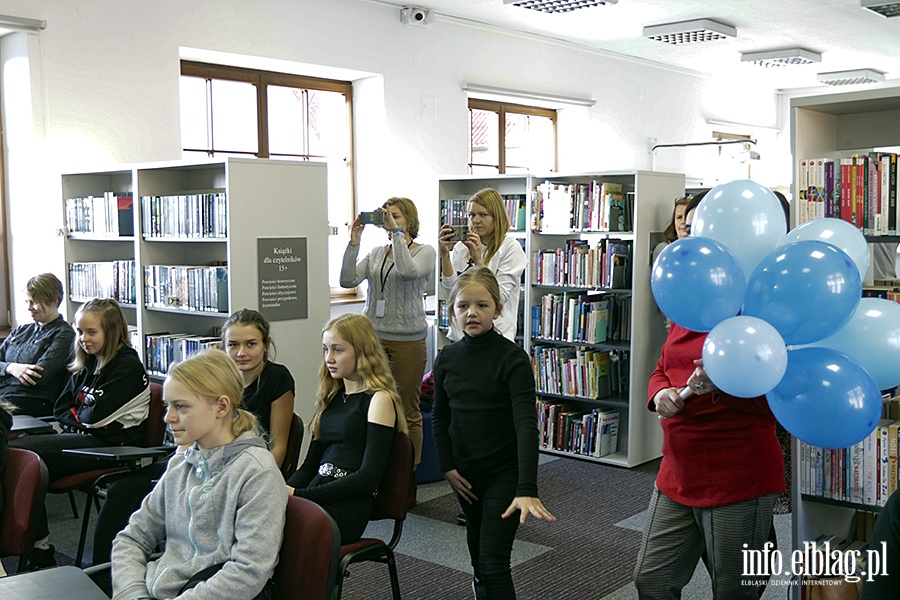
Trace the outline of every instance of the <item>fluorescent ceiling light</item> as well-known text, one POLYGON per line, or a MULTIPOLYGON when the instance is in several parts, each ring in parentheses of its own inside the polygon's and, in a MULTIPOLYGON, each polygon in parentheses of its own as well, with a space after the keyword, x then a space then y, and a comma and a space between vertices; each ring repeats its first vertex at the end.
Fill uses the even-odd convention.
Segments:
POLYGON ((503 0, 504 4, 509 4, 523 8, 549 13, 555 13, 568 12, 583 8, 585 8, 607 4, 616 4, 619 0, 503 0))
POLYGON ((730 37, 736 37, 737 32, 735 28, 710 19, 698 19, 686 21, 648 26, 643 28, 643 37, 675 45, 705 42, 726 39, 730 37))
POLYGON ((821 55, 811 51, 800 48, 789 48, 778 50, 766 51, 747 53, 742 53, 741 58, 742 62, 748 62, 765 67, 777 67, 791 65, 803 65, 821 62, 821 55))
POLYGON ((870 69, 859 69, 853 70, 821 73, 817 74, 818 81, 829 85, 845 85, 875 83, 885 81, 884 73, 870 69))
POLYGON ((553 106, 558 105, 593 106, 597 103, 593 98, 581 98, 562 96, 553 94, 539 93, 510 89, 472 83, 464 83, 462 89, 470 96, 499 101, 506 101, 527 100, 553 106))
POLYGON ((0 28, 14 30, 32 32, 39 32, 47 27, 47 21, 43 20, 22 18, 4 15, 0 15, 0 28))
POLYGON ((886 18, 891 18, 900 16, 900 2, 891 2, 887 0, 860 0, 860 6, 865 9, 872 11, 886 18))

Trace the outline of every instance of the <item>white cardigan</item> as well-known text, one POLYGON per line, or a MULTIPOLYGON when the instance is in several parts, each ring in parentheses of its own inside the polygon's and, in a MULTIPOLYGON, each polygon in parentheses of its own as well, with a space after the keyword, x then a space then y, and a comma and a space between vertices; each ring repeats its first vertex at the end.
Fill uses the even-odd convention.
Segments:
MULTIPOLYGON (((515 338, 517 327, 518 308, 521 285, 521 276, 527 265, 527 258, 518 240, 511 237, 506 237, 497 252, 487 265, 497 278, 499 284, 503 308, 499 317, 495 320, 494 325, 502 335, 511 340, 515 338)), ((441 284, 447 296, 461 273, 469 268, 468 257, 468 249, 459 241, 450 251, 450 260, 455 274, 448 276, 441 276, 441 284)), ((463 332, 452 317, 448 337, 454 341, 463 338, 463 332)))

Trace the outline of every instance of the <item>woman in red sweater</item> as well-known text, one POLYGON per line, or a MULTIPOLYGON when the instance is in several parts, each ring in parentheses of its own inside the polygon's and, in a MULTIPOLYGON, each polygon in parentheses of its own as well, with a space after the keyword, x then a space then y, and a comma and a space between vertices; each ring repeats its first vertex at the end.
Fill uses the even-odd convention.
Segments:
MULTIPOLYGON (((744 550, 761 550, 768 539, 772 523, 772 510, 778 494, 785 490, 783 454, 774 430, 776 422, 764 397, 737 398, 720 391, 711 382, 702 367, 697 365, 707 333, 690 331, 673 323, 648 386, 648 409, 658 413, 663 431, 662 461, 645 521, 642 541, 635 571, 635 584, 641 599, 680 598, 682 589, 691 578, 698 562, 705 551, 715 598, 757 600, 762 589, 754 583, 761 577, 744 576, 744 550), (686 400, 679 398, 679 391, 687 385, 694 394, 686 400)), ((687 210, 687 223, 692 222, 694 203, 687 210)))

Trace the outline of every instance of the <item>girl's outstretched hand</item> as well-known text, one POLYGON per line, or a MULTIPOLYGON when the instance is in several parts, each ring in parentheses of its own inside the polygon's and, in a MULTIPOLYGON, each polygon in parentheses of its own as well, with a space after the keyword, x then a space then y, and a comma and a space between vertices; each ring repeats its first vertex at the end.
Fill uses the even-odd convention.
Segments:
POLYGON ((477 499, 476 495, 472 492, 470 483, 463 477, 459 473, 455 468, 444 473, 445 478, 458 496, 470 504, 477 499))
POLYGON ((529 513, 537 519, 546 520, 550 522, 556 521, 556 519, 543 505, 538 497, 515 497, 510 505, 500 517, 506 518, 514 514, 517 510, 521 510, 520 517, 520 524, 524 524, 529 513))

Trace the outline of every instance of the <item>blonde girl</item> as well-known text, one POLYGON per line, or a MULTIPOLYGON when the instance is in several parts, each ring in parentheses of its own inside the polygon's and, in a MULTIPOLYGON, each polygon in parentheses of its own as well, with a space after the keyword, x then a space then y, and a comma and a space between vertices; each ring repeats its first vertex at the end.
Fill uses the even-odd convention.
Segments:
POLYGON ((408 431, 387 359, 372 325, 364 315, 344 314, 330 321, 323 331, 322 339, 324 360, 321 367, 315 414, 311 426, 313 438, 304 461, 299 470, 288 480, 289 492, 320 504, 337 521, 343 544, 357 540, 362 535, 371 514, 374 499, 386 465, 395 430, 408 431))
MULTIPOLYGON (((485 188, 474 194, 468 202, 469 231, 466 241, 453 242, 453 229, 448 225, 443 226, 440 234, 441 284, 445 293, 449 293, 461 273, 471 268, 486 266, 495 275, 500 288, 502 309, 495 323, 500 333, 509 339, 514 341, 518 325, 518 310, 521 280, 527 261, 524 251, 517 240, 507 236, 510 224, 502 196, 495 189, 485 188)), ((462 337, 462 332, 452 318, 449 338, 456 341, 462 337)))
POLYGON ((517 529, 529 513, 537 519, 556 520, 537 497, 538 432, 535 409, 535 384, 528 355, 494 328, 494 320, 502 309, 501 292, 496 278, 487 267, 480 267, 461 273, 450 294, 451 315, 464 335, 462 339, 444 348, 435 360, 433 429, 441 470, 457 496, 466 518, 467 541, 473 567, 476 598, 494 600, 516 598, 510 568, 511 551, 517 529))
POLYGON ((165 474, 114 542, 111 556, 114 599, 155 598, 213 599, 218 598, 261 598, 274 570, 282 538, 287 497, 282 477, 259 432, 254 415, 240 408, 244 382, 233 361, 222 351, 209 348, 172 367, 164 383, 165 420, 177 444, 184 449, 171 458, 165 474), (150 556, 163 540, 166 548, 160 559, 150 560, 150 556))

